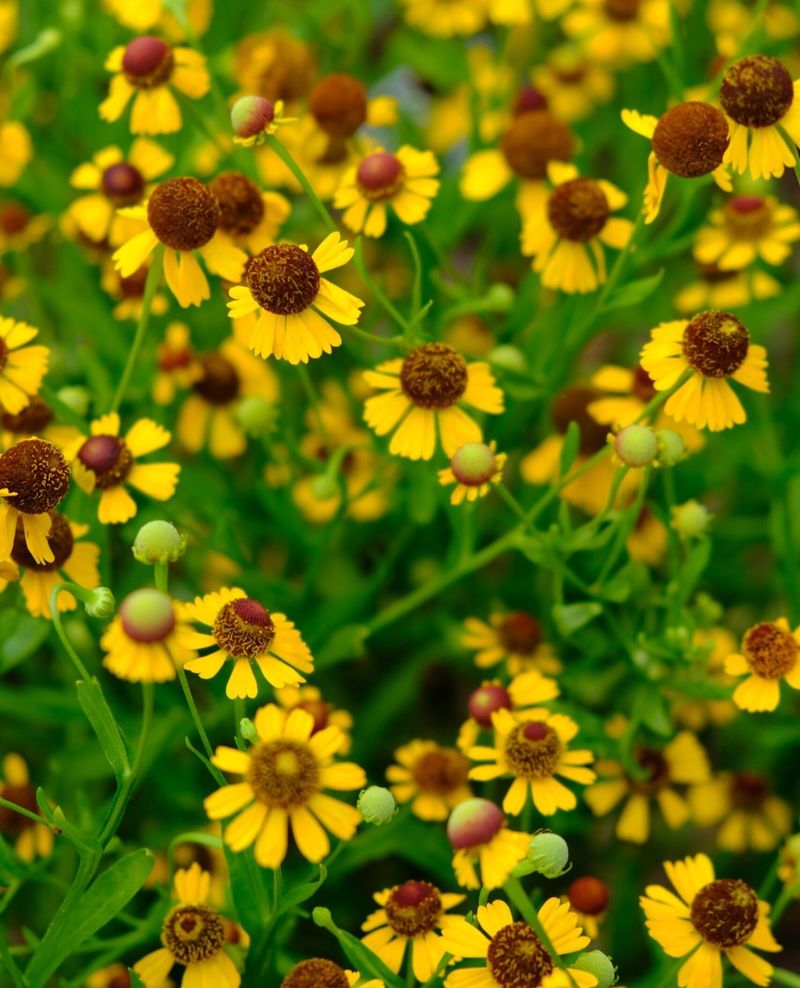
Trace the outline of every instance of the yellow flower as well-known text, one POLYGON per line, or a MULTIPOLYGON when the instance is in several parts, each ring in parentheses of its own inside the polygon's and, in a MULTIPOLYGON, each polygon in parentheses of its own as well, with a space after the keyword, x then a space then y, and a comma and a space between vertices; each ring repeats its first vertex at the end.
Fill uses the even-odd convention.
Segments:
POLYGON ((237 246, 254 254, 275 243, 280 228, 291 214, 291 205, 285 197, 273 191, 262 192, 244 173, 233 172, 221 172, 209 182, 208 187, 219 203, 221 215, 219 228, 232 239, 237 246))
POLYGON ((656 58, 660 50, 670 43, 670 0, 600 0, 577 0, 561 21, 562 28, 567 36, 579 42, 582 48, 592 59, 615 68, 625 67, 637 62, 645 62, 656 58))
POLYGON ((136 223, 141 232, 135 234, 113 254, 116 267, 123 277, 129 277, 141 268, 160 243, 164 246, 163 271, 168 287, 182 307, 198 305, 210 297, 209 286, 195 255, 195 251, 200 253, 209 271, 233 283, 241 278, 247 256, 221 228, 222 213, 216 197, 205 184, 192 177, 179 177, 162 182, 154 191, 145 205, 122 209, 123 216, 136 223))
POLYGON ((419 819, 441 821, 446 820, 451 809, 472 796, 467 780, 469 765, 464 755, 454 748, 443 747, 433 741, 417 739, 397 749, 394 756, 399 764, 389 766, 386 773, 393 796, 400 803, 411 802, 411 810, 419 819))
POLYGON ((633 528, 626 541, 626 547, 630 558, 653 567, 660 565, 666 553, 668 542, 668 534, 665 525, 645 504, 638 515, 633 528))
POLYGON ((395 154, 379 149, 363 157, 357 166, 346 171, 334 198, 334 208, 345 210, 342 220, 351 231, 371 237, 381 237, 385 231, 389 205, 403 224, 412 225, 421 222, 426 216, 440 185, 434 177, 440 170, 432 151, 418 151, 405 144, 395 154))
POLYGON ((64 451, 67 459, 72 461, 74 480, 87 494, 99 489, 98 519, 104 524, 117 524, 130 520, 137 513, 137 506, 127 489, 127 485, 159 501, 165 501, 173 497, 181 467, 174 463, 140 464, 139 459, 168 445, 172 434, 151 419, 139 419, 124 436, 120 437, 120 419, 118 413, 110 413, 90 423, 90 437, 81 436, 64 451))
POLYGON ((745 633, 741 642, 741 652, 728 655, 724 663, 725 672, 732 676, 747 676, 737 687, 733 695, 733 700, 739 708, 751 712, 775 711, 780 700, 780 684, 783 679, 792 689, 800 690, 800 626, 792 632, 786 619, 782 617, 773 622, 766 621, 756 624, 745 633))
POLYGON ((255 844, 255 860, 265 868, 278 868, 287 854, 288 826, 290 822, 296 845, 303 856, 313 862, 320 862, 329 852, 329 841, 323 826, 341 840, 351 840, 361 817, 355 808, 325 794, 323 789, 358 790, 366 784, 365 772, 353 763, 332 763, 333 754, 341 747, 341 729, 332 725, 314 734, 314 717, 300 708, 287 713, 272 703, 258 710, 253 719, 260 741, 247 751, 219 746, 212 760, 216 768, 245 777, 245 781, 219 789, 204 801, 205 810, 212 820, 238 815, 225 828, 224 841, 235 853, 255 844))
POLYGON ((627 773, 621 763, 611 759, 600 760, 595 766, 602 779, 586 791, 586 800, 595 815, 604 817, 625 797, 626 802, 616 826, 616 834, 618 838, 640 844, 646 843, 650 833, 650 800, 655 800, 668 826, 672 829, 680 828, 689 819, 689 809, 684 798, 673 788, 674 784, 693 784, 707 781, 710 774, 707 756, 693 733, 683 730, 661 750, 643 746, 636 749, 635 756, 643 777, 634 779, 627 773))
POLYGON ((578 732, 578 725, 569 717, 540 708, 528 711, 526 719, 520 722, 509 710, 500 708, 491 715, 495 734, 495 746, 475 746, 468 751, 471 760, 488 763, 471 768, 469 777, 480 782, 510 776, 514 777, 502 804, 505 812, 517 816, 523 811, 529 793, 535 807, 543 815, 551 815, 559 809, 572 810, 578 804, 574 793, 557 780, 557 775, 583 785, 589 785, 596 779, 595 773, 585 766, 595 760, 590 750, 569 750, 569 743, 578 732))
POLYGON ((349 751, 351 744, 350 732, 353 725, 353 719, 349 712, 337 707, 322 697, 321 691, 316 686, 306 685, 294 686, 290 685, 275 690, 275 700, 287 713, 296 708, 302 709, 311 714, 314 719, 314 727, 312 735, 332 725, 338 727, 341 733, 341 742, 336 754, 346 755, 349 751))
POLYGON ((515 675, 507 687, 503 686, 499 680, 485 681, 471 693, 468 702, 469 719, 463 723, 460 729, 457 742, 459 749, 466 750, 475 745, 481 731, 492 730, 492 714, 499 709, 509 709, 518 720, 526 720, 532 708, 556 698, 560 692, 558 685, 555 681, 543 676, 536 668, 515 675))
POLYGON ((96 971, 86 979, 86 988, 118 988, 127 984, 128 974, 128 965, 120 963, 116 963, 96 971))
POLYGON ((715 264, 720 271, 738 270, 749 266, 758 258, 772 265, 780 265, 791 254, 791 244, 800 239, 800 221, 796 210, 788 205, 778 203, 774 197, 749 196, 736 196, 728 199, 723 208, 710 213, 710 226, 700 227, 692 253, 700 264, 715 264))
POLYGON ((795 148, 800 141, 800 79, 793 82, 787 69, 773 56, 755 54, 739 59, 726 70, 720 86, 720 101, 729 126, 729 143, 724 159, 738 174, 748 171, 753 179, 780 177, 786 167, 792 168, 795 162, 795 148))
POLYGON ((486 495, 493 485, 501 484, 503 471, 507 458, 507 453, 496 454, 496 444, 493 440, 489 445, 481 443, 467 443, 458 448, 451 458, 451 465, 438 473, 439 483, 443 486, 456 485, 449 500, 452 505, 459 505, 465 500, 472 502, 486 495))
POLYGON ((149 135, 171 133, 181 130, 182 118, 180 107, 172 92, 173 88, 190 99, 200 99, 209 91, 210 82, 204 55, 184 47, 173 47, 155 36, 139 36, 124 46, 114 48, 106 61, 105 68, 113 73, 108 96, 99 107, 100 117, 110 123, 118 120, 132 99, 130 129, 132 133, 149 135))
POLYGON ((728 137, 727 123, 723 114, 715 107, 698 101, 689 101, 672 106, 660 118, 652 115, 644 115, 635 110, 622 109, 622 121, 629 129, 651 141, 651 149, 648 159, 648 184, 644 193, 643 211, 646 225, 652 223, 659 214, 669 174, 690 179, 712 174, 717 185, 728 193, 732 187, 732 181, 723 162, 727 161, 728 137))
POLYGON ((777 872, 778 876, 784 885, 792 889, 794 899, 800 898, 800 834, 795 833, 786 840, 779 853, 779 862, 777 872))
POLYGON ((105 148, 94 155, 92 161, 81 164, 71 174, 70 183, 73 187, 91 192, 76 200, 69 206, 68 213, 81 233, 98 243, 106 241, 116 248, 138 231, 135 224, 117 212, 118 208, 135 206, 145 198, 148 183, 172 167, 174 157, 148 138, 137 138, 132 144, 127 156, 116 146, 105 148))
POLYGON ((719 309, 727 311, 747 305, 754 299, 760 300, 778 296, 784 290, 779 282, 766 272, 759 270, 739 271, 721 271, 713 265, 698 265, 701 279, 688 285, 679 291, 674 300, 676 308, 683 314, 687 314, 705 309, 719 309))
POLYGON ((722 773, 709 781, 694 786, 689 790, 688 799, 694 821, 702 826, 721 824, 717 834, 717 843, 721 849, 741 854, 749 849, 762 852, 773 850, 791 830, 793 818, 792 808, 772 792, 767 779, 757 773, 741 771, 734 773, 722 773))
MULTIPOLYGON (((444 988, 499 988, 513 984, 520 970, 525 970, 526 988, 569 988, 572 984, 582 988, 593 988, 597 983, 595 976, 571 967, 561 969, 533 928, 521 920, 516 921, 504 900, 496 899, 478 907, 476 914, 480 929, 460 916, 443 931, 444 949, 458 959, 480 959, 484 965, 460 968, 447 975, 444 988)), ((583 932, 569 906, 552 896, 538 910, 538 919, 557 955, 574 953, 588 946, 590 940, 583 932)))
POLYGON ((5 52, 17 36, 19 16, 19 0, 1 0, 0 5, 0 52, 5 52))
MULTIPOLYGON (((164 0, 103 0, 105 5, 122 25, 134 31, 143 31, 159 26, 171 37, 183 37, 183 29, 169 9, 170 5, 164 0)), ((212 11, 212 0, 189 0, 186 4, 186 15, 192 35, 203 35, 208 28, 212 11)))
POLYGON ((173 322, 167 325, 163 341, 157 347, 157 372, 153 382, 152 391, 153 400, 160 405, 170 404, 174 399, 178 388, 183 389, 191 387, 201 376, 203 372, 197 356, 192 348, 189 328, 185 323, 173 322))
POLYGON ((365 421, 380 437, 394 431, 389 448, 391 454, 415 460, 432 458, 437 444, 437 431, 446 455, 451 456, 465 443, 482 441, 482 429, 460 406, 460 402, 490 414, 503 412, 503 393, 497 386, 488 364, 483 362, 467 364, 463 357, 445 343, 428 343, 414 349, 406 357, 389 360, 364 373, 364 379, 370 386, 387 392, 367 399, 364 413, 365 421))
POLYGON ((547 674, 556 674, 561 671, 561 664, 549 645, 543 639, 541 625, 536 618, 526 612, 516 611, 512 612, 497 612, 490 615, 489 624, 479 619, 472 617, 465 619, 461 643, 465 648, 477 650, 474 661, 479 668, 487 668, 505 661, 508 674, 514 676, 524 670, 534 669, 547 674))
POLYGON ((507 880, 513 868, 526 857, 531 839, 529 834, 508 830, 505 817, 497 805, 486 799, 467 799, 453 810, 448 821, 447 834, 454 851, 452 862, 457 882, 460 886, 470 889, 486 888, 493 889, 502 886, 507 880))
POLYGON ((699 313, 690 320, 679 320, 663 323, 651 331, 651 341, 644 346, 640 357, 641 365, 650 376, 657 392, 672 389, 687 370, 692 374, 665 403, 664 411, 678 422, 684 421, 701 429, 707 427, 712 431, 727 429, 746 420, 745 412, 737 396, 728 383, 729 378, 753 390, 763 393, 770 391, 766 375, 767 357, 765 347, 751 343, 748 331, 736 317, 729 313, 713 310, 699 313))
POLYGON ((685 988, 722 988, 722 955, 750 981, 759 986, 768 985, 773 967, 748 948, 775 952, 781 949, 771 933, 768 919, 769 904, 758 899, 755 891, 739 879, 716 879, 712 862, 704 853, 675 862, 664 862, 664 869, 678 895, 659 885, 648 885, 639 902, 645 913, 649 933, 669 956, 678 958, 690 955, 678 972, 678 983, 685 988))
POLYGON ((434 37, 472 36, 480 31, 486 24, 488 0, 400 0, 407 23, 424 33, 434 37))
POLYGON ((364 302, 320 276, 325 272, 341 267, 352 258, 354 251, 337 233, 330 233, 311 255, 304 246, 281 243, 267 247, 248 261, 244 271, 243 282, 230 289, 229 315, 234 319, 255 315, 249 347, 262 357, 274 356, 295 365, 321 356, 341 344, 341 337, 327 320, 333 320, 343 325, 356 325, 364 302))
POLYGON ((78 429, 73 426, 61 425, 54 421, 54 410, 39 396, 35 394, 20 412, 12 415, 0 407, 0 425, 2 429, 0 436, 0 448, 6 449, 22 439, 38 437, 47 441, 62 450, 80 434, 78 429))
POLYGON ((184 968, 182 979, 183 988, 200 988, 206 984, 228 988, 239 988, 241 978, 233 962, 224 950, 228 928, 225 920, 205 904, 209 892, 210 876, 195 862, 189 869, 180 869, 175 873, 174 896, 177 902, 164 919, 161 935, 162 947, 137 961, 133 968, 146 988, 163 988, 173 967, 177 964, 184 968))
POLYGON ((181 605, 180 614, 183 620, 211 628, 211 632, 188 631, 181 640, 188 649, 197 650, 213 648, 213 652, 191 659, 185 667, 205 679, 214 678, 229 659, 232 666, 225 693, 230 698, 255 698, 258 694, 258 685, 252 667, 255 661, 268 684, 276 688, 305 682, 304 674, 313 672, 313 661, 310 651, 292 622, 283 614, 269 611, 257 601, 250 598, 239 588, 225 589, 195 598, 194 602, 181 605))
MULTIPOLYGON (((725 658, 736 649, 736 640, 732 633, 724 628, 697 628, 692 637, 693 651, 692 666, 701 672, 701 682, 727 687, 735 681, 724 673, 725 658)), ((708 725, 725 725, 737 716, 738 709, 731 699, 697 699, 680 692, 672 706, 672 714, 678 723, 698 732, 708 725)))
POLYGON ((5 121, 0 124, 0 187, 9 187, 16 184, 33 156, 33 148, 30 136, 25 126, 17 121, 5 121))
POLYGON ((410 956, 410 966, 417 981, 424 983, 431 978, 445 952, 440 930, 446 930, 456 919, 445 914, 465 899, 462 894, 443 893, 429 882, 410 880, 374 895, 375 900, 381 908, 370 914, 361 927, 366 934, 362 939, 365 946, 376 954, 395 974, 400 970, 407 948, 410 956))
MULTIPOLYGON (((706 8, 706 20, 714 36, 717 49, 725 59, 733 58, 739 50, 741 39, 751 26, 752 10, 748 3, 735 0, 710 0, 706 8)), ((768 2, 763 11, 761 24, 767 38, 771 40, 785 40, 796 35, 800 26, 798 15, 789 5, 778 2, 768 2)))
POLYGON ((0 253, 23 251, 28 249, 31 245, 40 241, 50 229, 51 221, 47 216, 41 215, 34 216, 26 206, 15 200, 5 200, 0 208, 0 253))
POLYGON ((265 400, 274 401, 278 398, 278 386, 274 372, 232 338, 228 338, 217 350, 198 356, 196 362, 197 376, 191 385, 192 393, 181 406, 176 429, 178 438, 185 449, 196 454, 207 444, 212 456, 219 459, 227 459, 241 455, 247 448, 246 436, 236 419, 236 409, 241 400, 249 396, 259 396, 265 400))
POLYGON ((533 256, 532 269, 540 274, 544 286, 570 293, 584 293, 593 291, 606 280, 606 266, 603 245, 618 249, 624 248, 631 236, 633 225, 630 220, 611 216, 613 212, 625 206, 628 196, 608 181, 580 177, 577 168, 570 164, 551 162, 548 166, 548 176, 554 188, 540 207, 525 218, 521 238, 522 254, 533 256))
POLYGON ((38 393, 42 380, 47 370, 49 358, 49 349, 41 345, 26 345, 38 335, 39 330, 25 323, 16 321, 12 318, 0 318, 0 404, 5 411, 13 415, 22 412, 29 403, 31 398, 38 393))
MULTIPOLYGON (((116 303, 112 313, 116 320, 138 320, 141 314, 148 270, 148 266, 142 266, 127 277, 122 277, 120 272, 116 270, 112 259, 110 257, 102 259, 101 287, 116 303)), ((164 294, 158 291, 153 295, 150 305, 151 315, 162 315, 168 310, 168 301, 164 294)))
POLYGON ((608 102, 614 91, 614 76, 608 69, 588 59, 580 47, 571 44, 557 47, 548 53, 546 59, 531 72, 531 79, 534 86, 546 99, 548 107, 557 118, 569 123, 585 119, 591 115, 599 105, 608 102))
POLYGON ((296 963, 287 974, 281 983, 281 988, 305 988, 309 986, 345 985, 363 988, 384 988, 384 982, 378 979, 365 980, 358 972, 343 969, 333 961, 322 958, 310 958, 296 963))
MULTIPOLYGON (((37 856, 46 857, 51 854, 53 847, 53 833, 49 828, 5 807, 0 807, 0 835, 13 846, 18 856, 25 861, 32 862, 37 856)), ((35 787, 31 785, 27 766, 25 761, 18 753, 9 753, 4 756, 2 763, 2 779, 0 779, 0 796, 40 816, 40 810, 37 802, 35 787)))
POLYGON ((130 682, 166 682, 176 678, 176 665, 185 665, 194 655, 182 642, 188 630, 182 623, 177 604, 166 594, 154 589, 144 588, 133 592, 120 603, 115 616, 101 638, 101 647, 107 652, 102 664, 117 677, 130 682))

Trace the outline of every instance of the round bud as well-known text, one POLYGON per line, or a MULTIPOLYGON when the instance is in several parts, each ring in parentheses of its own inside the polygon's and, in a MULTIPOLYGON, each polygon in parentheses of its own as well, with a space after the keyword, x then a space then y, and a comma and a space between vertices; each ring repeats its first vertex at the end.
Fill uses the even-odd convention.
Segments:
POLYGON ((115 606, 115 599, 110 589, 101 586, 93 589, 91 592, 91 599, 85 601, 84 605, 86 613, 91 617, 98 618, 105 618, 113 614, 115 606))
POLYGON ((481 727, 489 729, 492 725, 492 714, 499 709, 510 709, 512 705, 511 697, 507 689, 497 683, 485 683, 473 691, 468 700, 468 713, 481 727))
POLYGON ((493 349, 488 356, 489 362, 503 369, 522 373, 527 369, 527 362, 525 356, 517 347, 510 345, 503 345, 493 349))
POLYGON ((235 419, 246 434, 252 438, 260 438, 272 431, 275 425, 275 409, 273 404, 262 397, 255 395, 244 397, 238 404, 234 412, 235 419))
POLYGON ((376 825, 381 825, 390 821, 396 813, 397 807, 396 802, 392 794, 388 789, 378 786, 370 786, 360 793, 357 804, 357 808, 366 822, 376 825))
POLYGON ((485 299, 490 302, 494 311, 509 311, 515 300, 515 294, 511 286, 502 282, 496 282, 491 284, 486 294, 485 299))
POLYGON ((246 717, 240 719, 239 733, 243 739, 251 742, 255 740, 258 735, 257 730, 252 720, 246 717))
POLYGON ((687 540, 698 537, 704 534, 711 520, 712 515, 705 506, 695 500, 690 500, 672 509, 671 516, 672 526, 682 539, 687 540))
POLYGON ((457 481, 468 486, 479 486, 490 481, 496 472, 497 464, 495 452, 490 446, 480 442, 471 442, 463 445, 457 449, 451 460, 451 469, 457 481))
POLYGON ((89 409, 91 398, 90 394, 86 388, 79 386, 67 386, 60 389, 57 393, 57 397, 73 411, 81 417, 85 416, 89 409))
POLYGON ((592 975, 597 979, 597 988, 610 988, 616 983, 617 977, 616 969, 609 957, 600 950, 593 950, 580 955, 570 966, 592 975))
POLYGON ((338 497, 341 492, 336 477, 326 472, 315 476, 311 481, 310 486, 310 490, 313 496, 319 501, 323 501, 338 497))
POLYGON ((135 559, 144 564, 154 565, 158 563, 177 561, 184 553, 186 545, 186 540, 170 522, 162 520, 154 520, 142 526, 136 536, 132 549, 135 559))
POLYGON ((235 102, 231 110, 230 116, 232 129, 237 136, 244 139, 255 137, 263 132, 268 125, 274 120, 275 112, 274 106, 271 101, 260 96, 251 95, 242 97, 235 102))
POLYGON ((501 810, 495 803, 483 798, 472 798, 459 803, 450 814, 447 826, 447 835, 452 847, 456 850, 474 847, 488 843, 503 827, 505 818, 501 810))
POLYGON ((544 831, 534 835, 531 840, 528 851, 527 858, 534 868, 546 878, 555 878, 561 876, 568 870, 569 854, 569 849, 565 840, 558 835, 549 831, 544 831))
POLYGON ((616 454, 625 466, 636 468, 643 468, 653 463, 658 455, 658 444, 655 431, 648 426, 637 424, 632 424, 623 428, 615 437, 614 444, 616 454))
POLYGON ((682 436, 672 429, 662 429, 655 432, 658 445, 658 453, 657 462, 660 466, 671 467, 675 465, 685 458, 688 452, 686 445, 682 436))
POLYGON ((174 630, 175 618, 172 602, 168 595, 159 590, 150 588, 143 588, 133 592, 123 599, 119 607, 119 615, 124 632, 136 642, 146 644, 163 641, 174 630))

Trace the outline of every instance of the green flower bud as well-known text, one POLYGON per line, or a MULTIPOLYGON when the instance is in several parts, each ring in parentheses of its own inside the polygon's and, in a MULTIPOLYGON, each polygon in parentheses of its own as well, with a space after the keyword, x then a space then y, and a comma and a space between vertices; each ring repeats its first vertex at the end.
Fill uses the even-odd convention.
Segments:
POLYGON ((495 311, 509 311, 513 306, 515 299, 515 294, 513 289, 507 284, 500 282, 496 282, 490 286, 485 297, 495 311))
POLYGON ((113 614, 115 607, 115 599, 112 591, 108 588, 100 586, 90 591, 91 598, 84 601, 85 612, 91 617, 98 618, 105 618, 113 614))
POLYGON ((276 416, 275 407, 271 402, 259 396, 254 395, 243 398, 236 407, 234 414, 236 420, 245 433, 252 438, 260 438, 268 434, 274 429, 276 416))
POLYGON ((616 969, 609 957, 600 950, 592 950, 581 955, 570 965, 579 970, 591 974, 597 979, 597 988, 610 988, 616 983, 617 977, 616 969))
POLYGON ((274 119, 275 115, 275 109, 272 102, 260 96, 251 95, 240 98, 233 106, 230 113, 231 125, 237 137, 246 139, 256 137, 261 134, 274 119))
POLYGON ((316 499, 322 501, 328 500, 340 496, 340 488, 335 476, 332 476, 326 472, 313 478, 310 485, 311 492, 316 499))
POLYGON ((136 536, 132 549, 135 559, 144 564, 153 565, 160 563, 177 561, 184 553, 186 546, 186 540, 171 523, 163 520, 156 520, 147 523, 140 528, 136 536))
POLYGON ((379 826, 390 821, 398 810, 394 797, 387 788, 376 786, 370 786, 361 792, 356 806, 366 822, 379 826))
POLYGON ((521 350, 514 346, 510 345, 502 345, 493 349, 488 356, 489 362, 499 368, 517 372, 524 372, 527 367, 527 362, 525 357, 521 350))
POLYGON ((687 448, 682 436, 673 430, 669 429, 661 429, 656 432, 656 437, 658 444, 658 453, 657 462, 659 466, 672 467, 684 459, 688 454, 687 448))
POLYGON ((549 831, 543 831, 532 836, 528 851, 527 859, 536 871, 548 878, 555 878, 559 877, 568 871, 569 857, 569 849, 565 840, 558 835, 549 831))
POLYGON ((633 468, 643 468, 653 463, 658 455, 658 444, 655 431, 648 426, 637 424, 632 424, 621 429, 614 439, 614 448, 617 456, 624 465, 633 468))
POLYGON ((713 516, 703 505, 695 500, 690 500, 681 505, 672 508, 671 517, 672 526, 682 540, 688 540, 699 537, 704 534, 713 516))
POLYGON ((81 417, 85 416, 89 410, 91 398, 89 391, 85 388, 81 386, 66 386, 57 391, 57 397, 74 412, 81 417))
POLYGON ((451 458, 450 466, 457 481, 467 486, 476 487, 489 482, 495 474, 497 464, 494 450, 488 445, 482 442, 469 442, 459 447, 451 458))
POLYGON ((172 601, 166 593, 152 588, 143 588, 133 592, 124 598, 119 607, 119 616, 123 629, 128 637, 137 642, 147 644, 164 641, 174 629, 175 617, 172 601))
POLYGON ((249 718, 245 717, 240 719, 239 733, 244 740, 253 741, 257 738, 257 731, 253 721, 249 718))

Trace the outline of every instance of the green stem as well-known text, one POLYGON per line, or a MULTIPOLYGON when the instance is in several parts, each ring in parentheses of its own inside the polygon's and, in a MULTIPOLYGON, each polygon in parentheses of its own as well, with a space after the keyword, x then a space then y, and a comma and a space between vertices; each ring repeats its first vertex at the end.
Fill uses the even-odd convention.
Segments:
POLYGON ((327 228, 331 232, 338 232, 338 228, 329 211, 322 202, 304 173, 291 154, 275 135, 266 135, 266 142, 291 172, 302 188, 307 197, 327 228))
POLYGON ((69 640, 63 628, 57 605, 58 596, 60 592, 71 591, 71 587, 65 584, 59 583, 53 589, 49 598, 52 622, 63 647, 76 669, 80 678, 87 682, 91 680, 91 676, 69 640))
POLYGON ((209 761, 213 756, 213 750, 202 722, 199 712, 192 695, 183 667, 176 663, 176 672, 191 716, 209 761))
POLYGON ((783 888, 771 912, 770 920, 773 926, 777 924, 790 902, 800 896, 800 881, 796 881, 788 884, 783 888))
POLYGON ((12 801, 0 797, 0 807, 13 811, 25 817, 54 831, 56 830, 51 823, 41 816, 12 801))
POLYGON ((361 237, 357 237, 354 246, 355 251, 354 262, 357 271, 379 304, 392 319, 402 328, 405 340, 409 340, 412 334, 412 329, 411 325, 377 285, 367 271, 366 266, 364 262, 361 237))
POLYGON ((330 447, 330 437, 322 415, 320 401, 313 381, 306 365, 301 363, 297 367, 301 383, 314 413, 319 431, 326 446, 330 447))
POLYGON ((800 988, 800 975, 788 971, 781 968, 774 968, 772 978, 775 983, 793 988, 800 988))
POLYGON ((525 511, 516 499, 502 482, 493 488, 504 501, 519 520, 527 526, 528 524, 527 516, 525 511))
POLYGON ((127 390, 134 367, 137 361, 150 319, 153 298, 160 281, 162 269, 163 245, 159 244, 154 251, 151 258, 142 301, 142 306, 135 333, 129 352, 128 357, 109 411, 117 412, 127 390))
POLYGON ((169 565, 167 561, 160 561, 154 564, 154 580, 156 589, 157 589, 167 594, 168 591, 169 565))
POLYGON ((26 988, 28 982, 23 976, 12 957, 4 934, 0 933, 0 960, 13 982, 15 988, 26 988))
POLYGON ((534 931, 549 952, 554 963, 564 971, 569 980, 571 985, 575 986, 575 982, 561 957, 554 948, 551 940, 538 917, 535 907, 527 895, 519 879, 511 876, 503 887, 509 899, 520 913, 525 921, 534 931))

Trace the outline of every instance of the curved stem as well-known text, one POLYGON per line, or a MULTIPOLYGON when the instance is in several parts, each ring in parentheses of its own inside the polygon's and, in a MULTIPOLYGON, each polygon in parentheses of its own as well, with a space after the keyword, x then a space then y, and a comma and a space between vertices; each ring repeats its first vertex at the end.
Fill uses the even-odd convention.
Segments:
POLYGON ((57 604, 59 592, 71 592, 71 586, 64 583, 59 583, 52 590, 49 600, 52 622, 63 647, 76 669, 81 679, 89 681, 91 676, 66 635, 61 620, 57 604))
POLYGON ((126 363, 109 410, 111 412, 117 412, 127 390, 132 372, 137 361, 150 319, 153 298, 161 278, 162 260, 164 248, 160 243, 153 252, 147 276, 142 302, 142 307, 135 332, 126 363))
POLYGON ((330 232, 338 232, 338 228, 329 211, 322 202, 304 173, 291 154, 275 135, 266 135, 266 142, 286 166, 301 186, 308 199, 330 232))

